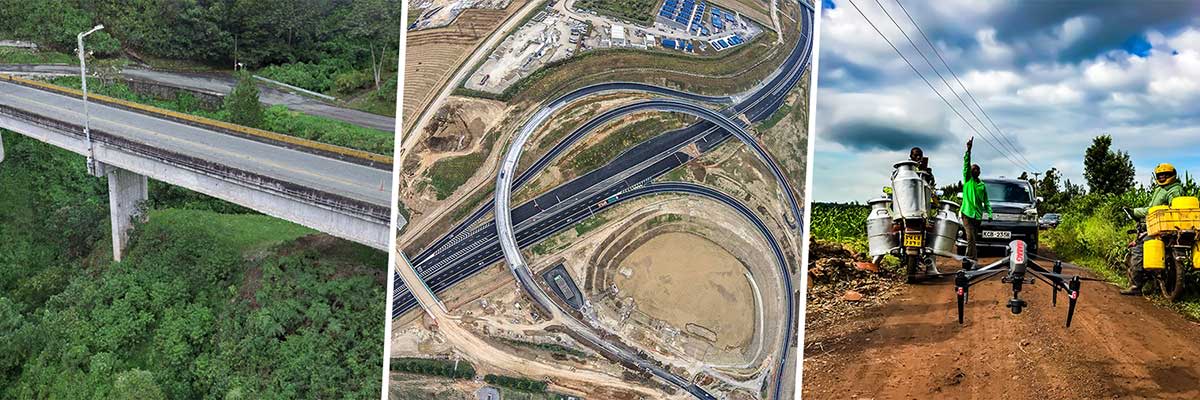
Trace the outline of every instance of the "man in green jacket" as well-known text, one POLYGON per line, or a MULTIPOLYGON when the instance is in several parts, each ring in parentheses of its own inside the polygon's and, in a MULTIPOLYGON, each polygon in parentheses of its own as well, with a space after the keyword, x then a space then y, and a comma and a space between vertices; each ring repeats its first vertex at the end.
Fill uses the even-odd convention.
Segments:
MULTIPOLYGON (((1174 198, 1183 195, 1183 187, 1177 177, 1177 170, 1170 164, 1164 163, 1158 165, 1155 170, 1155 186, 1152 191, 1150 203, 1146 207, 1127 209, 1136 219, 1144 219, 1147 215, 1150 208, 1156 206, 1169 206, 1174 198)), ((1136 245, 1131 249, 1131 262, 1129 266, 1132 278, 1130 287, 1120 292, 1124 295, 1140 295, 1143 284, 1148 280, 1143 267, 1143 244, 1147 239, 1147 235, 1139 235, 1136 245)))
POLYGON ((963 227, 967 242, 966 257, 970 260, 963 260, 963 269, 973 269, 977 261, 978 254, 977 247, 977 241, 981 226, 981 220, 986 210, 989 221, 992 217, 992 210, 988 198, 985 184, 980 179, 980 169, 979 165, 971 163, 971 152, 973 144, 973 137, 966 143, 966 152, 964 158, 962 185, 962 203, 960 211, 963 227))

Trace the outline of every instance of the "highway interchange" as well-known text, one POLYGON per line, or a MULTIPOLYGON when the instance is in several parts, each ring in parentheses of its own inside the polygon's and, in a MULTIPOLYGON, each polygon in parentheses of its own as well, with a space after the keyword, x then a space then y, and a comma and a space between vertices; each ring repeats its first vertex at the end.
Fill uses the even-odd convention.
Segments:
MULTIPOLYGON (((414 258, 414 267, 431 291, 439 292, 504 258, 500 239, 505 237, 509 248, 528 247, 591 216, 601 200, 618 195, 617 202, 651 193, 674 192, 702 195, 720 200, 740 211, 756 224, 767 237, 776 253, 784 277, 788 277, 786 260, 763 223, 743 205, 712 189, 686 184, 643 184, 689 161, 692 157, 678 150, 694 142, 705 153, 731 137, 737 137, 752 147, 772 171, 782 188, 794 219, 786 219, 789 225, 796 227, 802 214, 791 187, 775 163, 732 117, 742 114, 751 122, 763 121, 778 109, 801 78, 810 60, 813 11, 810 5, 802 1, 801 35, 785 61, 764 83, 744 94, 726 97, 701 96, 648 85, 625 83, 600 84, 577 90, 545 105, 527 124, 527 131, 532 131, 563 105, 594 94, 613 91, 636 91, 673 97, 679 100, 650 100, 610 111, 580 127, 538 160, 522 174, 514 179, 516 163, 523 138, 516 139, 496 180, 500 188, 517 189, 587 133, 613 118, 644 110, 684 112, 704 117, 705 121, 682 129, 664 133, 627 150, 610 163, 556 188, 497 217, 506 229, 498 236, 495 220, 469 231, 499 204, 507 208, 509 190, 498 190, 493 204, 485 205, 414 258), (718 113, 694 103, 735 103, 718 113)), ((788 292, 786 334, 775 378, 774 397, 780 396, 795 315, 790 279, 785 279, 788 292)), ((706 392, 682 379, 635 357, 627 360, 700 398, 712 398, 706 392)), ((418 305, 396 276, 397 289, 393 302, 393 318, 418 305)), ((517 277, 537 301, 536 287, 526 268, 514 268, 517 277)), ((597 338, 593 345, 611 351, 610 345, 597 338)), ((524 265, 519 258, 509 260, 511 267, 524 265)), ((572 329, 588 338, 589 329, 572 329)))

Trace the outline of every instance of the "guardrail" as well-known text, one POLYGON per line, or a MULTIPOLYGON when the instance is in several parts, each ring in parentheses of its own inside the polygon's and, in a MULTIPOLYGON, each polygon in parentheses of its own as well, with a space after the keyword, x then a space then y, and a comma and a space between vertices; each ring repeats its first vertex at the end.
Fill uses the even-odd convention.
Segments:
POLYGON ((261 81, 281 86, 290 90, 297 91, 312 96, 331 101, 337 101, 337 98, 312 91, 282 82, 256 75, 252 76, 261 81))
MULTIPOLYGON (((112 146, 127 152, 166 163, 199 173, 223 179, 230 180, 343 213, 360 216, 384 224, 390 223, 390 209, 386 206, 380 206, 336 194, 325 192, 221 164, 163 149, 92 128, 91 131, 92 141, 112 146)), ((71 135, 82 138, 84 130, 81 126, 32 113, 6 105, 0 104, 0 115, 5 115, 71 135)))
MULTIPOLYGON (((290 148, 390 171, 392 167, 393 157, 343 147, 230 123, 154 107, 101 95, 89 93, 89 99, 103 104, 158 117, 189 125, 284 146, 290 148)), ((82 97, 82 91, 4 74, 0 74, 0 81, 5 81, 25 86, 66 95, 82 97)))

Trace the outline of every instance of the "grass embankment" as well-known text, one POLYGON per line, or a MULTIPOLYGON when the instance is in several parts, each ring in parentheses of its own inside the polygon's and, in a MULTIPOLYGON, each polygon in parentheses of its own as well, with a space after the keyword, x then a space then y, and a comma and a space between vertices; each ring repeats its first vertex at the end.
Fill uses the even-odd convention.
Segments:
POLYGON ((499 137, 498 132, 492 131, 485 136, 479 150, 470 154, 440 159, 431 166, 426 175, 433 186, 438 200, 445 200, 472 177, 476 176, 499 137))
POLYGON ((68 54, 51 51, 34 51, 27 49, 18 48, 0 47, 0 64, 78 64, 78 59, 74 56, 68 54))
POLYGON ((576 224, 574 228, 578 236, 581 236, 603 225, 607 220, 607 218, 600 216, 593 216, 576 224))
POLYGON ((611 133, 600 140, 585 147, 578 147, 568 152, 561 160, 566 160, 566 172, 573 175, 583 174, 605 165, 630 147, 669 130, 685 127, 691 118, 676 114, 667 114, 651 116, 626 125, 611 133))
POLYGON ((395 116, 395 105, 397 89, 397 78, 396 63, 385 59, 382 64, 380 87, 376 89, 372 68, 355 68, 337 59, 315 63, 298 62, 268 66, 256 72, 260 76, 319 93, 345 100, 347 105, 358 110, 382 115, 395 116))
MULTIPOLYGON (((361 127, 337 120, 290 111, 285 106, 277 105, 269 107, 265 110, 262 129, 324 143, 386 155, 393 153, 394 133, 361 127)), ((89 78, 89 91, 116 98, 174 111, 227 122, 231 121, 230 114, 223 105, 219 110, 213 111, 202 110, 195 96, 182 92, 175 99, 160 99, 135 93, 128 86, 119 82, 108 84, 89 78)), ((80 79, 76 77, 57 77, 50 80, 53 84, 76 89, 80 89, 80 79)))
MULTIPOLYGON (((1090 194, 1073 198, 1065 210, 1061 210, 1062 220, 1059 227, 1041 232, 1041 242, 1049 247, 1062 259, 1089 269, 1107 281, 1123 286, 1128 285, 1124 261, 1126 245, 1135 238, 1126 231, 1135 227, 1134 222, 1128 220, 1122 211, 1122 207, 1142 207, 1149 203, 1150 191, 1145 188, 1137 188, 1120 195, 1104 195, 1090 194)), ((1152 296, 1159 302, 1193 318, 1200 319, 1200 273, 1192 272, 1186 282, 1186 291, 1176 303, 1168 304, 1157 296, 1152 296)), ((1200 193, 1200 185, 1188 178, 1185 182, 1185 195, 1194 196, 1200 193)))
POLYGON ((7 156, 0 173, 0 261, 0 398, 366 398, 378 395, 383 336, 385 253, 325 236, 307 236, 312 230, 257 214, 202 195, 151 185, 150 220, 134 228, 125 261, 110 262, 106 181, 87 175, 82 157, 11 132, 4 132, 7 156))

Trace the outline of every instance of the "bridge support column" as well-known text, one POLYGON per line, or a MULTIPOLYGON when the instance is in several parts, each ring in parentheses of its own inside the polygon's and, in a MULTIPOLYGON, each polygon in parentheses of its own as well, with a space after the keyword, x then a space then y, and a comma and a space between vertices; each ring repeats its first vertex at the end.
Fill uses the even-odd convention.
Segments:
POLYGON ((135 220, 144 221, 145 215, 142 206, 148 197, 148 180, 146 176, 106 165, 106 173, 108 181, 111 227, 112 233, 113 255, 114 261, 121 261, 128 241, 129 232, 135 220))

